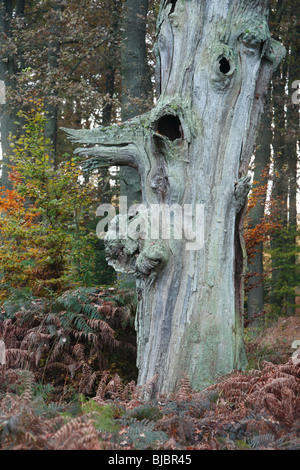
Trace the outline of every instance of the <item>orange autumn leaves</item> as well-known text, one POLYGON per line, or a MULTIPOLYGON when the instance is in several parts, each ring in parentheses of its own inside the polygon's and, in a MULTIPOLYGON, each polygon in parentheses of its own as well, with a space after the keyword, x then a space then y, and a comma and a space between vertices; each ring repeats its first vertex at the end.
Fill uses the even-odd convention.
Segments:
POLYGON ((37 223, 38 213, 35 207, 25 208, 25 198, 19 194, 15 189, 9 191, 3 187, 0 192, 0 244, 1 282, 0 299, 4 297, 8 287, 13 287, 17 288, 29 282, 33 275, 33 265, 40 254, 40 251, 35 244, 34 239, 34 233, 38 225, 37 223))
POLYGON ((244 230, 244 237, 246 246, 248 261, 251 261, 259 249, 259 245, 269 240, 271 235, 282 228, 282 222, 280 219, 280 208, 281 200, 273 197, 271 191, 268 190, 268 186, 270 181, 269 170, 269 164, 262 173, 262 181, 253 181, 253 187, 248 200, 247 213, 244 230), (263 215, 258 223, 253 224, 252 221, 251 211, 260 203, 264 208, 263 215))
POLYGON ((95 234, 85 228, 84 222, 90 210, 95 190, 93 182, 83 183, 82 171, 75 161, 68 156, 64 156, 65 161, 58 165, 58 169, 53 167, 50 144, 44 137, 44 130, 46 119, 41 103, 32 102, 33 108, 27 113, 22 112, 18 113, 24 123, 19 137, 12 137, 11 144, 12 149, 10 178, 13 189, 0 188, 0 300, 4 300, 12 289, 31 289, 37 294, 59 290, 81 278, 80 269, 86 269, 87 263, 91 263, 93 258, 92 253, 95 234))

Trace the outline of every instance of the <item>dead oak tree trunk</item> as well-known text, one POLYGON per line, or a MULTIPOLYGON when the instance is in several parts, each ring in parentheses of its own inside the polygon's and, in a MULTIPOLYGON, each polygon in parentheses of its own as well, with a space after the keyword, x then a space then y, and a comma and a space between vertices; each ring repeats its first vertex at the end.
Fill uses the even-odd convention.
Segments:
POLYGON ((272 72, 284 55, 283 47, 271 39, 267 22, 268 2, 264 0, 172 0, 164 0, 161 4, 157 27, 157 87, 159 98, 154 109, 119 126, 78 131, 66 130, 73 141, 86 146, 76 151, 87 158, 87 165, 91 168, 101 165, 128 165, 137 168, 140 174, 144 209, 135 217, 126 217, 129 227, 138 221, 136 217, 149 217, 150 209, 162 204, 169 208, 192 206, 191 217, 195 219, 196 207, 205 207, 202 222, 204 242, 199 249, 187 249, 188 237, 176 237, 152 239, 148 237, 115 239, 110 229, 106 236, 107 252, 111 262, 117 270, 132 272, 136 274, 139 303, 136 321, 138 350, 139 384, 144 384, 157 375, 155 392, 172 392, 183 374, 187 373, 194 388, 201 389, 215 380, 218 375, 226 373, 245 364, 242 336, 243 320, 243 284, 244 254, 241 232, 243 213, 249 187, 247 171, 265 95, 272 72))

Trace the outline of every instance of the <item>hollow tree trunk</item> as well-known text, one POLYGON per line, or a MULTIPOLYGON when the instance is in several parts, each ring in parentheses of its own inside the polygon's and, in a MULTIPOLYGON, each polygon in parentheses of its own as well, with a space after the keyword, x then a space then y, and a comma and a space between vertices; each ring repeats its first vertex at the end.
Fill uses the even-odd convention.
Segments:
POLYGON ((204 243, 192 250, 187 237, 163 239, 136 238, 113 239, 113 224, 123 221, 121 216, 114 220, 106 236, 108 258, 116 269, 136 273, 139 303, 136 321, 138 349, 139 384, 144 384, 157 375, 153 392, 172 392, 183 374, 187 373, 194 388, 201 389, 214 381, 218 375, 245 366, 242 337, 244 248, 240 229, 249 185, 247 170, 254 143, 256 130, 264 98, 273 69, 279 62, 284 49, 270 38, 267 22, 268 2, 237 0, 220 1, 214 0, 163 0, 158 20, 157 63, 157 86, 160 96, 154 109, 119 126, 113 126, 109 129, 66 130, 73 141, 91 146, 77 149, 77 153, 87 157, 87 167, 91 169, 104 163, 126 165, 136 167, 140 173, 144 207, 136 217, 125 217, 129 227, 137 223, 139 217, 147 217, 155 205, 165 204, 167 208, 192 207, 193 223, 197 223, 197 207, 204 207, 204 215, 198 228, 203 228, 204 243))

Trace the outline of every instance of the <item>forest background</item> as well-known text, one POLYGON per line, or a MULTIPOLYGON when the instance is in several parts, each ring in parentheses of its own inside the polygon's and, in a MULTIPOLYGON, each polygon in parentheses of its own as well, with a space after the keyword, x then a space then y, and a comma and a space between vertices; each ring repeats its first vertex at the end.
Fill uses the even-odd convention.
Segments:
MULTIPOLYGON (((123 284, 106 262, 103 242, 96 237, 96 209, 102 202, 116 203, 131 176, 130 170, 102 168, 87 174, 80 159, 74 155, 72 146, 60 128, 85 128, 118 124, 151 108, 155 100, 154 53, 156 18, 160 3, 156 0, 51 1, 1 0, 0 5, 0 111, 2 160, 0 198, 0 332, 7 348, 6 381, 5 387, 16 387, 18 380, 12 371, 25 370, 34 375, 34 384, 43 383, 62 391, 64 399, 73 399, 75 388, 80 394, 83 402, 95 394, 102 399, 107 382, 116 395, 116 376, 129 384, 136 379, 134 314, 135 310, 135 292, 123 284)), ((282 317, 297 317, 299 313, 300 286, 299 265, 299 100, 296 90, 300 79, 299 60, 299 2, 295 0, 270 0, 270 27, 272 36, 284 44, 288 53, 273 77, 252 161, 253 187, 248 200, 248 211, 244 231, 248 260, 246 279, 245 318, 246 335, 251 335, 282 317)), ((138 183, 131 195, 132 200, 139 200, 138 183)), ((55 394, 52 387, 46 399, 55 394)))

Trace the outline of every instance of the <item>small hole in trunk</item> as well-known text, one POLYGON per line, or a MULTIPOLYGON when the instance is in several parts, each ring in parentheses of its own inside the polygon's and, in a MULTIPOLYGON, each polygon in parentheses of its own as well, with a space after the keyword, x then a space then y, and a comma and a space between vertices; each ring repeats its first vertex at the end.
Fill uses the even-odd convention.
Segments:
POLYGON ((181 123, 179 118, 177 116, 169 115, 165 115, 160 118, 157 123, 157 132, 164 136, 168 137, 171 141, 176 141, 174 140, 179 139, 183 138, 182 131, 181 123))
POLYGON ((168 0, 168 3, 166 4, 170 4, 171 3, 172 5, 170 13, 173 13, 174 12, 177 1, 178 0, 168 0))
POLYGON ((220 70, 223 74, 227 74, 230 70, 231 69, 229 61, 225 58, 223 57, 219 62, 220 66, 220 70))

